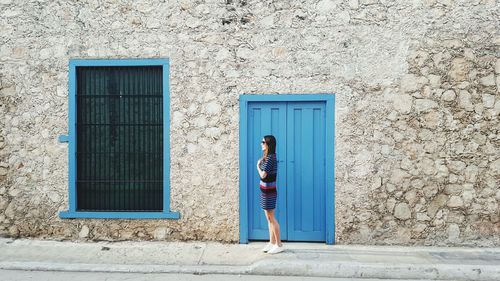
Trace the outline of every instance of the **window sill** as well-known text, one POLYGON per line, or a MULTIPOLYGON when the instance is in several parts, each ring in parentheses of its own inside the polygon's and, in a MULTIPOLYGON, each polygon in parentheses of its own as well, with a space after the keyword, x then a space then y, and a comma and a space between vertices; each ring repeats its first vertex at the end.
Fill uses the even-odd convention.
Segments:
POLYGON ((180 219, 180 212, 80 212, 64 211, 59 213, 59 217, 62 219, 80 218, 101 219, 180 219))

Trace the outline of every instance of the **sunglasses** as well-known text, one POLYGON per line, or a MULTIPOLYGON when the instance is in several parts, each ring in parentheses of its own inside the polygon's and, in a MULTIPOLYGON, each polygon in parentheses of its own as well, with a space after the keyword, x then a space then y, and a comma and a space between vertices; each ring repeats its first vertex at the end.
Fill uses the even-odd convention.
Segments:
POLYGON ((262 145, 263 144, 267 143, 265 141, 261 141, 262 145))

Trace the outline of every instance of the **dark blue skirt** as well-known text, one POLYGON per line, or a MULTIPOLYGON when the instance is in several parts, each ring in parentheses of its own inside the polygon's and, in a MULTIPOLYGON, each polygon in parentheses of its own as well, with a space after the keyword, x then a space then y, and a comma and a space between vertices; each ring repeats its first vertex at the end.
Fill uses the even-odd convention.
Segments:
POLYGON ((260 205, 262 209, 267 210, 272 210, 276 208, 277 193, 275 188, 274 191, 269 191, 263 192, 261 189, 260 196, 260 205))

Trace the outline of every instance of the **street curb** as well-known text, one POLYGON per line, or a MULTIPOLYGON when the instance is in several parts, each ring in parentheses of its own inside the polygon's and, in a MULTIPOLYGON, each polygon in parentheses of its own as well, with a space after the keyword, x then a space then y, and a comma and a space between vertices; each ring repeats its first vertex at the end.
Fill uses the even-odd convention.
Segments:
POLYGON ((431 264, 426 265, 418 264, 396 264, 392 265, 372 263, 344 262, 282 261, 275 259, 263 260, 247 266, 215 265, 146 265, 136 264, 132 265, 114 264, 47 263, 35 262, 0 262, 0 269, 9 270, 40 271, 91 272, 126 273, 165 273, 202 275, 211 274, 246 275, 267 275, 321 277, 340 278, 367 278, 391 280, 408 279, 447 280, 462 281, 493 281, 500 280, 500 266, 488 265, 431 264))
POLYGON ((279 275, 302 276, 345 278, 368 278, 389 280, 408 279, 442 280, 465 281, 496 281, 500 280, 500 266, 488 265, 437 264, 411 264, 397 263, 390 265, 383 263, 337 262, 318 262, 306 261, 281 263, 268 261, 264 264, 257 263, 253 273, 259 275, 279 275))
POLYGON ((79 263, 75 264, 55 263, 27 262, 0 262, 0 269, 7 270, 40 271, 53 271, 76 272, 96 272, 119 273, 168 273, 191 274, 199 275, 208 274, 228 274, 232 275, 245 274, 251 274, 251 268, 247 266, 232 266, 210 265, 146 265, 136 264, 132 265, 114 264, 87 264, 79 263))

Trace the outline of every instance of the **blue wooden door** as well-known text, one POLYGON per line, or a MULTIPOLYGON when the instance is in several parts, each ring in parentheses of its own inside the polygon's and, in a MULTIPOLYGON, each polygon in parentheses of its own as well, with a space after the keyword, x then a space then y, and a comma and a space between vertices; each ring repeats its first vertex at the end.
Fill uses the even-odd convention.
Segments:
POLYGON ((287 167, 287 206, 288 240, 297 241, 325 241, 326 237, 325 232, 326 217, 325 208, 326 181, 325 172, 326 161, 325 142, 325 103, 311 103, 288 103, 287 118, 287 156, 288 160, 287 167))
POLYGON ((263 155, 259 144, 264 135, 273 134, 277 141, 278 175, 277 182, 278 198, 276 215, 281 227, 281 240, 296 241, 325 241, 325 193, 326 188, 325 171, 325 104, 321 102, 255 102, 249 104, 248 119, 248 169, 247 173, 248 177, 249 239, 254 240, 269 240, 268 226, 263 211, 259 205, 259 179, 256 169, 256 162, 263 155))
MULTIPOLYGON (((283 188, 286 178, 280 175, 280 171, 286 171, 286 114, 287 103, 283 102, 274 102, 272 103, 252 103, 249 105, 248 134, 248 169, 247 174, 249 178, 248 182, 249 200, 248 204, 249 208, 249 239, 258 240, 263 240, 268 239, 269 235, 267 221, 264 213, 259 204, 260 196, 259 181, 259 176, 256 169, 257 160, 262 157, 261 142, 265 135, 274 135, 277 143, 276 152, 278 159, 278 166, 277 189, 278 194, 277 207, 275 211, 275 215, 279 222, 281 227, 286 229, 286 190, 283 188)), ((282 232, 282 239, 287 240, 286 232, 282 232)))

